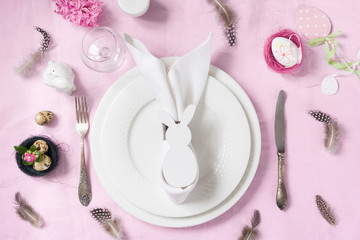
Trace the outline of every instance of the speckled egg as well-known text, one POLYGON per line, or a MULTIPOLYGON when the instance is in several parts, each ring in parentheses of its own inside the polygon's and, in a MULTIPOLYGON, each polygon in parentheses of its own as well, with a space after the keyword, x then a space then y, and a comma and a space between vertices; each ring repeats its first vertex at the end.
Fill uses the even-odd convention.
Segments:
POLYGON ((50 157, 46 155, 42 155, 39 161, 38 162, 34 162, 33 167, 36 171, 44 171, 48 169, 51 165, 52 162, 50 157))
POLYGON ((54 114, 53 112, 49 111, 42 111, 38 113, 37 113, 35 117, 35 122, 40 125, 44 125, 49 123, 53 120, 54 114))
POLYGON ((43 140, 38 140, 36 141, 35 141, 33 145, 37 148, 37 150, 41 152, 41 154, 45 154, 48 150, 49 147, 48 147, 47 143, 43 140))

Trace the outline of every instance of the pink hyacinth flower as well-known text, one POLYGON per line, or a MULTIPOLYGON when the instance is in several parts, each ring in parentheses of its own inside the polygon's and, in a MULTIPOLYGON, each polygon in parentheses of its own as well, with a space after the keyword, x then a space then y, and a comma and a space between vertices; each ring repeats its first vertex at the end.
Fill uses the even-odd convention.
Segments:
POLYGON ((99 0, 54 0, 56 4, 56 9, 53 11, 56 13, 63 16, 64 18, 77 25, 82 26, 91 27, 98 26, 97 21, 102 11, 101 5, 104 3, 99 0))

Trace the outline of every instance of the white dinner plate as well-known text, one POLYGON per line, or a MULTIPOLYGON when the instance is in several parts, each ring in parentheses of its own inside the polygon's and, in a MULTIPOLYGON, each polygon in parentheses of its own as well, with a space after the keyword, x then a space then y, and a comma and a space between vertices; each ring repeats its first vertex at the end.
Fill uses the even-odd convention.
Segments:
POLYGON ((109 107, 103 123, 100 148, 102 158, 101 165, 105 166, 106 174, 110 181, 116 184, 117 191, 136 206, 146 211, 157 215, 169 217, 185 217, 199 214, 213 208, 225 199, 233 191, 240 181, 246 169, 250 154, 251 145, 250 130, 247 118, 239 102, 226 86, 210 76, 190 127, 193 136, 192 143, 199 161, 199 182, 184 203, 177 205, 170 200, 162 187, 160 179, 161 159, 161 145, 163 137, 162 126, 157 113, 162 109, 140 75, 125 86, 109 107))
MULTIPOLYGON (((257 117, 249 99, 237 83, 226 74, 215 67, 211 67, 209 80, 195 117, 190 125, 193 133, 193 145, 199 155, 201 174, 199 184, 183 205, 172 204, 163 191, 158 183, 157 178, 160 160, 158 156, 162 137, 161 126, 156 116, 156 111, 159 107, 150 92, 142 81, 137 69, 131 70, 119 79, 108 91, 99 105, 92 127, 92 157, 95 168, 101 182, 112 198, 125 210, 131 214, 147 222, 161 226, 180 227, 195 225, 212 219, 230 208, 241 196, 245 191, 250 183, 256 170, 259 159, 260 147, 260 134, 257 117)), ((166 64, 171 63, 174 59, 166 58, 166 64)))

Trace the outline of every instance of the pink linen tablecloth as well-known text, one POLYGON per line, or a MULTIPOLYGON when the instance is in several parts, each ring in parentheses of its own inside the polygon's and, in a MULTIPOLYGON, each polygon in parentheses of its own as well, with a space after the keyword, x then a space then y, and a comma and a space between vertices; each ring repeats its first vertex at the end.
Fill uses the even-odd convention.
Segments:
POLYGON ((311 48, 309 56, 315 61, 305 77, 293 78, 285 77, 268 70, 262 55, 264 40, 275 30, 281 27, 295 28, 294 15, 301 6, 313 6, 323 10, 332 20, 334 31, 341 30, 345 35, 338 38, 343 55, 353 60, 360 47, 359 34, 360 2, 356 0, 330 1, 296 0, 290 1, 232 0, 228 2, 238 15, 238 41, 236 47, 228 48, 212 7, 205 1, 168 1, 152 0, 149 11, 143 17, 133 18, 120 11, 116 0, 104 0, 104 10, 99 22, 100 26, 110 26, 120 33, 125 32, 143 41, 153 54, 159 57, 183 55, 203 41, 213 31, 212 63, 232 76, 249 95, 258 114, 262 135, 262 150, 259 166, 254 179, 248 190, 238 202, 224 214, 209 222, 194 227, 175 229, 154 226, 136 219, 120 208, 107 194, 97 178, 91 161, 89 133, 86 140, 87 165, 94 197, 88 208, 78 202, 77 191, 80 163, 80 147, 79 136, 75 129, 74 98, 60 93, 42 83, 42 71, 49 60, 60 61, 70 64, 75 73, 77 90, 74 95, 87 95, 90 112, 90 125, 101 99, 110 86, 122 75, 136 65, 128 53, 122 67, 113 73, 100 73, 90 70, 82 63, 78 52, 81 39, 87 28, 76 26, 54 13, 54 3, 48 0, 38 1, 1 1, 0 14, 1 57, 0 106, 0 144, 1 148, 0 187, 0 240, 24 240, 111 239, 90 216, 89 209, 96 207, 107 207, 120 219, 127 240, 156 239, 176 240, 185 239, 228 240, 240 237, 242 227, 249 222, 254 209, 259 209, 262 217, 258 239, 332 239, 350 240, 359 238, 360 203, 360 149, 359 145, 360 121, 359 104, 360 82, 350 75, 339 79, 340 89, 335 96, 327 96, 322 94, 318 85, 324 77, 338 72, 326 64, 323 46, 311 48), (45 177, 33 178, 23 174, 16 166, 13 147, 31 135, 47 135, 61 145, 61 163, 55 171, 45 177), (286 91, 287 152, 286 163, 289 203, 286 211, 280 211, 275 204, 277 164, 273 127, 276 98, 280 88, 286 91), (42 27, 52 36, 52 43, 44 62, 39 65, 37 73, 31 79, 23 79, 13 74, 13 69, 30 51, 38 46, 41 35, 34 30, 34 26, 42 27), (342 126, 343 134, 339 151, 333 157, 323 150, 323 127, 306 114, 306 110, 321 110, 336 118, 342 126), (43 217, 46 223, 44 229, 37 229, 22 221, 16 216, 14 208, 14 193, 21 192, 43 217), (328 224, 318 213, 315 203, 315 194, 321 194, 334 208, 338 223, 335 227, 328 224), (52 110, 56 115, 53 123, 48 126, 39 126, 34 121, 35 114, 43 110, 52 110))

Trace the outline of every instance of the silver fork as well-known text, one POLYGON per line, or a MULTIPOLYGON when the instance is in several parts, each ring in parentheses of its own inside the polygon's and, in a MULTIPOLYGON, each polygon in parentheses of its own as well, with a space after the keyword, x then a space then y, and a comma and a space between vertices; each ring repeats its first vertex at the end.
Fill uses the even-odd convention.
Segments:
POLYGON ((76 119, 76 129, 79 134, 81 138, 81 165, 80 180, 78 188, 78 196, 80 201, 82 205, 86 206, 90 203, 92 196, 90 184, 88 179, 86 167, 85 163, 84 142, 84 138, 89 128, 89 124, 88 111, 87 106, 86 97, 75 97, 76 119))

